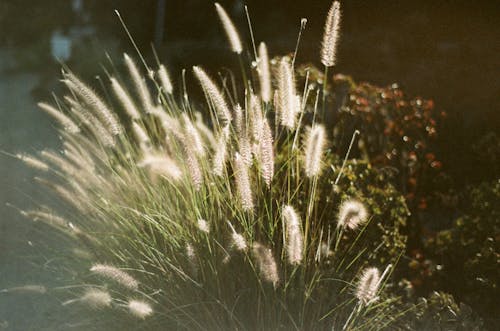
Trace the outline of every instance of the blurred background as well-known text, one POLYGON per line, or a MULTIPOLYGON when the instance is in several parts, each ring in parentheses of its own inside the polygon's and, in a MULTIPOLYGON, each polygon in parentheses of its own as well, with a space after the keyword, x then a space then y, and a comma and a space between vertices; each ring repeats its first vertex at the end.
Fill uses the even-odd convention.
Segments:
MULTIPOLYGON (((136 54, 114 10, 119 11, 139 48, 150 63, 155 63, 154 48, 160 61, 167 64, 175 81, 179 82, 181 69, 200 64, 214 71, 234 61, 210 0, 60 0, 42 1, 20 0, 0 0, 0 289, 27 283, 57 283, 57 275, 50 272, 50 261, 36 255, 43 235, 19 217, 15 205, 22 208, 43 200, 43 194, 32 182, 32 173, 8 154, 29 153, 48 148, 58 148, 58 137, 48 117, 35 108, 39 100, 50 101, 52 93, 58 93, 61 61, 98 88, 101 75, 105 77, 101 64, 110 67, 110 59, 119 63, 123 52, 136 54)), ((434 100, 434 108, 446 115, 438 124, 439 134, 435 148, 440 157, 449 188, 459 192, 469 185, 499 179, 500 137, 500 60, 500 7, 497 1, 478 0, 474 1, 447 0, 439 1, 392 0, 379 1, 343 0, 342 38, 335 72, 351 75, 356 82, 366 81, 382 87, 397 83, 408 96, 434 100)), ((319 66, 319 51, 325 15, 332 1, 326 0, 291 1, 273 0, 219 1, 233 18, 245 40, 250 41, 243 5, 248 5, 256 41, 266 41, 271 54, 282 55, 294 50, 301 18, 307 18, 308 22, 298 54, 297 63, 310 62, 319 66)), ((54 321, 60 320, 54 308, 60 302, 0 293, 0 330, 53 330, 54 321)), ((50 247, 57 250, 57 241, 50 247)), ((69 325, 59 324, 62 330, 69 325)))

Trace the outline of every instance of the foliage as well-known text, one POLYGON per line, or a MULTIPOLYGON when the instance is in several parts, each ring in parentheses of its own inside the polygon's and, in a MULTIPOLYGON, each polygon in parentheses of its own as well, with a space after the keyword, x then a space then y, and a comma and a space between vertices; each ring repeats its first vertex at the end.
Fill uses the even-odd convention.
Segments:
POLYGON ((462 209, 461 215, 456 219, 450 228, 439 232, 434 239, 428 242, 427 251, 435 256, 436 261, 442 266, 440 272, 435 276, 439 287, 454 294, 458 298, 480 312, 485 320, 498 315, 498 299, 500 295, 498 285, 500 248, 498 242, 498 235, 500 231, 500 210, 498 202, 500 198, 500 180, 489 183, 484 183, 469 189, 462 197, 460 205, 462 209))
MULTIPOLYGON (((427 208, 427 200, 432 197, 432 192, 438 187, 436 179, 442 176, 442 164, 437 155, 434 143, 437 136, 437 122, 447 114, 435 111, 433 101, 420 98, 408 98, 398 85, 394 84, 388 87, 380 87, 365 83, 355 83, 351 77, 339 74, 333 77, 333 82, 328 85, 328 96, 330 104, 323 115, 325 122, 336 129, 332 132, 338 145, 334 147, 341 150, 349 143, 351 132, 358 128, 362 133, 358 144, 353 151, 354 155, 359 155, 377 167, 395 171, 398 175, 395 183, 398 189, 403 192, 412 210, 427 208)), ((300 67, 301 76, 305 77, 308 71, 311 82, 321 85, 324 79, 323 73, 311 65, 300 67)))

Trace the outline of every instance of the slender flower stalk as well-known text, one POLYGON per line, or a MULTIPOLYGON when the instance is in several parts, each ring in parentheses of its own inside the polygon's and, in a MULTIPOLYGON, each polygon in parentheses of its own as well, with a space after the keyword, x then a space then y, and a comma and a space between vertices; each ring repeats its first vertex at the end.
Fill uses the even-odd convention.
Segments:
POLYGON ((238 32, 226 11, 224 9, 219 3, 215 3, 215 7, 218 15, 226 34, 229 41, 231 47, 231 51, 238 54, 241 54, 243 49, 241 41, 238 32))
POLYGON ((341 17, 340 6, 340 2, 334 1, 328 13, 325 25, 322 45, 321 52, 321 60, 322 64, 326 67, 331 67, 335 65, 336 61, 336 56, 337 46, 339 38, 340 25, 341 17))

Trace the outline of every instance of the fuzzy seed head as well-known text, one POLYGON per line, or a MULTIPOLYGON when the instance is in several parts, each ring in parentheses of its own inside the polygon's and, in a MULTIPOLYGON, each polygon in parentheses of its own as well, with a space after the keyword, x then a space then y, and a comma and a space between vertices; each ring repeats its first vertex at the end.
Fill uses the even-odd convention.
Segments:
POLYGON ((284 222, 286 226, 287 238, 286 244, 288 260, 291 265, 297 265, 302 262, 303 238, 300 223, 300 219, 298 215, 295 211, 293 207, 289 205, 285 205, 282 211, 282 215, 284 222))
POLYGON ((200 231, 206 233, 206 234, 210 233, 210 227, 207 221, 203 219, 198 219, 197 222, 197 226, 200 231))
POLYGON ((140 118, 140 115, 132 99, 127 92, 123 87, 114 77, 110 78, 112 88, 115 95, 124 109, 127 114, 131 119, 135 120, 140 118))
POLYGON ((158 72, 158 77, 159 75, 161 85, 166 94, 172 94, 173 92, 173 86, 171 82, 170 76, 165 66, 160 64, 158 72))
POLYGON ((305 154, 304 158, 305 164, 305 170, 306 176, 310 178, 319 175, 321 171, 321 162, 324 151, 325 143, 325 128, 321 125, 315 125, 309 132, 306 138, 305 147, 305 154))
POLYGON ((241 41, 238 32, 226 11, 224 9, 219 3, 215 3, 215 7, 218 15, 226 34, 230 44, 231 49, 234 53, 241 54, 243 49, 241 41))
POLYGON ((155 108, 153 103, 152 98, 145 80, 141 74, 134 61, 126 54, 124 54, 124 58, 126 66, 132 79, 135 86, 136 91, 140 99, 144 112, 148 114, 153 113, 155 108))
POLYGON ((233 232, 232 237, 232 241, 233 245, 237 250, 242 251, 246 251, 248 247, 245 239, 242 235, 235 232, 233 232))
POLYGON ((110 295, 107 291, 103 291, 98 289, 90 289, 85 292, 85 293, 81 298, 80 300, 85 303, 89 305, 91 308, 95 309, 99 309, 103 308, 108 307, 111 305, 112 299, 110 295))
POLYGON ((359 280, 358 285, 356 291, 356 297, 364 304, 368 304, 373 301, 376 297, 377 292, 379 287, 380 275, 378 268, 371 267, 364 270, 359 280))
POLYGON ((248 169, 247 165, 240 154, 236 152, 234 161, 236 186, 243 210, 248 211, 252 211, 254 206, 252 194, 248 169))
POLYGON ((153 177, 156 175, 163 176, 167 178, 175 181, 180 179, 183 173, 176 163, 172 159, 165 155, 149 153, 147 153, 137 165, 142 168, 146 168, 153 177))
POLYGON ((127 273, 115 267, 110 265, 98 264, 94 264, 90 270, 96 274, 112 280, 121 285, 132 290, 138 290, 139 282, 127 273))
POLYGON ((336 53, 339 36, 341 16, 340 7, 340 2, 334 1, 328 13, 325 25, 322 45, 321 54, 321 60, 322 64, 328 67, 334 66, 336 62, 336 53))
POLYGON ((350 199, 343 202, 340 207, 337 224, 338 227, 346 227, 352 230, 355 229, 368 220, 368 213, 365 206, 360 202, 354 199, 350 199))
POLYGON ((143 301, 137 300, 130 300, 128 303, 128 307, 131 314, 138 318, 143 319, 144 319, 149 316, 153 313, 153 310, 151 306, 147 303, 143 301))
POLYGON ((280 121, 283 126, 290 130, 294 129, 296 124, 297 106, 297 99, 295 81, 291 65, 285 56, 280 62, 278 80, 278 105, 280 121))
POLYGON ((264 118, 263 123, 262 138, 259 143, 259 158, 261 174, 268 188, 270 186, 274 173, 274 160, 273 139, 272 132, 268 121, 264 118))
POLYGON ((223 95, 212 80, 206 73, 203 69, 197 66, 193 66, 193 71, 203 89, 206 96, 210 101, 213 105, 217 113, 219 120, 223 122, 222 125, 226 125, 231 121, 232 117, 227 104, 223 96, 223 95))
POLYGON ((279 282, 279 277, 278 272, 277 265, 272 252, 270 248, 266 247, 256 241, 253 245, 252 250, 255 259, 256 259, 259 270, 261 275, 266 282, 271 282, 275 288, 279 282))
POLYGON ((37 104, 39 108, 46 112, 49 115, 54 119, 62 126, 64 130, 72 134, 79 133, 80 131, 79 127, 75 124, 73 120, 67 116, 61 111, 48 104, 41 102, 37 104))
POLYGON ((45 172, 49 170, 49 166, 44 162, 38 159, 28 155, 20 154, 16 154, 16 158, 22 161, 28 166, 34 169, 39 170, 45 172))
POLYGON ((258 54, 259 58, 258 59, 258 66, 257 68, 259 77, 261 97, 263 102, 267 103, 271 101, 271 77, 269 65, 269 58, 267 48, 265 43, 261 42, 259 45, 258 54))

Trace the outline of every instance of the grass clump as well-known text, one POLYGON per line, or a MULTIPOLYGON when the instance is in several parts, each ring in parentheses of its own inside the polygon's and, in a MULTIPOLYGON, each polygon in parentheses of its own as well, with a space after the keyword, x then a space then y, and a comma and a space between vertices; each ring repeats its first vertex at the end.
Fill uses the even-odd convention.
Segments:
MULTIPOLYGON (((63 81, 69 92, 59 104, 59 110, 44 104, 44 109, 62 123, 63 153, 43 152, 38 159, 23 157, 52 175, 50 179, 38 178, 39 182, 49 187, 62 203, 36 211, 25 211, 25 215, 35 215, 66 234, 93 256, 94 261, 88 265, 86 282, 106 284, 110 291, 87 292, 80 300, 129 312, 130 318, 137 317, 145 329, 226 330, 320 330, 341 329, 378 330, 390 325, 401 313, 394 308, 395 300, 385 293, 388 279, 404 247, 405 237, 398 231, 408 213, 403 199, 368 164, 344 161, 344 155, 334 155, 331 149, 333 129, 318 122, 320 110, 328 111, 323 88, 306 84, 303 91, 296 89, 294 61, 287 57, 280 57, 277 72, 270 73, 266 44, 260 44, 255 66, 241 66, 243 82, 227 76, 221 82, 198 65, 193 68, 193 75, 206 96, 206 104, 198 105, 190 101, 186 88, 180 90, 171 82, 165 67, 161 65, 155 70, 146 66, 146 77, 130 56, 124 55, 130 79, 110 75, 111 99, 106 101, 72 73, 65 71, 63 81), (126 90, 128 80, 132 81, 134 89, 126 90), (62 204, 65 215, 47 210, 60 210, 62 204)), ((218 3, 216 7, 231 43, 231 48, 242 64, 246 63, 237 32, 226 13, 218 3)), ((327 36, 330 43, 321 58, 333 59, 337 37, 327 36)), ((328 27, 324 30, 338 34, 338 26, 328 27)), ((339 4, 335 3, 332 10, 340 11, 339 4)))

